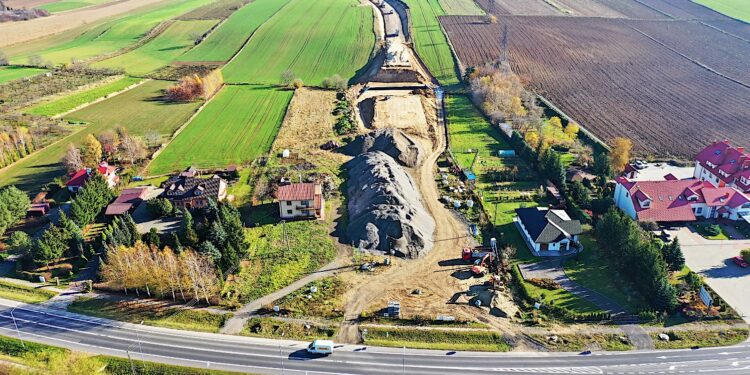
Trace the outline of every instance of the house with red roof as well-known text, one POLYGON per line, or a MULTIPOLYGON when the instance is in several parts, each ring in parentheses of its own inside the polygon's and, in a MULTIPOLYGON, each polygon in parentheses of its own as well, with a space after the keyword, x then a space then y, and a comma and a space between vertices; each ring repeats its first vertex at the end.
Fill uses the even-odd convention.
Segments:
POLYGON ((716 141, 711 144, 698 153, 695 158, 695 163, 694 178, 705 181, 716 187, 734 187, 746 193, 750 192, 750 154, 745 151, 744 147, 735 147, 730 144, 728 140, 716 141))
POLYGON ((114 188, 119 181, 119 177, 116 172, 116 167, 108 165, 108 162, 102 162, 96 169, 88 168, 83 168, 72 174, 66 184, 67 189, 72 192, 77 193, 85 184, 92 175, 96 172, 103 175, 110 188, 114 188))
POLYGON ((110 204, 106 207, 105 216, 116 216, 125 214, 127 212, 132 213, 144 200, 147 194, 149 187, 138 187, 132 188, 124 189, 118 197, 110 204))
POLYGON ((314 183, 293 183, 278 187, 277 197, 279 202, 279 210, 281 219, 311 218, 322 219, 324 216, 324 211, 325 201, 322 192, 322 185, 314 183))

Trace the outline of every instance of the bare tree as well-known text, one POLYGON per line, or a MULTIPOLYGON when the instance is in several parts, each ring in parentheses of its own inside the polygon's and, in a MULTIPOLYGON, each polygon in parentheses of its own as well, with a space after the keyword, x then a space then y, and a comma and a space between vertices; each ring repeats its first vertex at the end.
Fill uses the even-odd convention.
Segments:
POLYGON ((30 55, 28 59, 28 63, 30 66, 43 67, 45 64, 43 58, 39 55, 30 55))
POLYGON ((295 78, 295 74, 290 70, 285 70, 281 75, 281 84, 285 86, 289 86, 293 81, 295 78))
POLYGON ((108 130, 98 135, 97 138, 101 145, 105 159, 112 159, 117 152, 118 148, 119 138, 115 132, 108 130))
POLYGON ((63 159, 63 164, 70 173, 75 172, 83 168, 83 163, 81 154, 80 150, 71 143, 69 146, 63 159))
POLYGON ((127 135, 121 139, 120 145, 120 149, 123 159, 128 160, 132 165, 136 162, 145 158, 147 154, 147 149, 145 143, 142 138, 139 137, 127 135))
POLYGON ((9 65, 9 60, 6 54, 2 51, 0 51, 0 66, 4 66, 9 65))
POLYGON ((148 147, 154 147, 159 145, 161 141, 161 136, 158 132, 150 131, 144 135, 144 139, 148 147))

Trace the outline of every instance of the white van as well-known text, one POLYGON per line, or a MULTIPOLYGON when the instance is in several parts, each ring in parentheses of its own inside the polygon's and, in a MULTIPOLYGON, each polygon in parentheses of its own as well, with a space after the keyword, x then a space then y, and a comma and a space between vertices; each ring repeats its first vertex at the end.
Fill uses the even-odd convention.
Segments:
POLYGON ((307 348, 308 353, 315 354, 319 354, 328 355, 332 354, 334 349, 334 345, 333 341, 329 340, 314 340, 307 348))

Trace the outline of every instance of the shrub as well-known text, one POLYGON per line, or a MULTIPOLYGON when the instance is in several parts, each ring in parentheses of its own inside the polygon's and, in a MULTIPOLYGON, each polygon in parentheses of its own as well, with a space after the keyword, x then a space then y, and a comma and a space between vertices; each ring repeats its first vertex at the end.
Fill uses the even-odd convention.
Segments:
POLYGON ((750 262, 750 248, 746 249, 743 249, 740 254, 746 262, 750 262))
POLYGON ((304 83, 301 79, 297 78, 298 79, 294 79, 291 84, 291 87, 295 89, 299 89, 303 87, 304 87, 304 83))
POLYGON ((706 235, 711 236, 716 236, 720 234, 721 234, 721 229, 719 225, 714 224, 712 225, 708 225, 705 227, 705 231, 706 235))
POLYGON ((549 290, 556 290, 561 288, 560 284, 553 280, 548 278, 531 278, 526 281, 538 287, 549 290))
POLYGON ((165 198, 158 198, 147 201, 147 209, 152 217, 159 218, 171 215, 173 211, 173 206, 169 200, 165 198))
POLYGON ((655 321, 657 320, 659 315, 656 311, 644 310, 645 311, 640 311, 638 314, 640 319, 643 321, 648 322, 655 321))

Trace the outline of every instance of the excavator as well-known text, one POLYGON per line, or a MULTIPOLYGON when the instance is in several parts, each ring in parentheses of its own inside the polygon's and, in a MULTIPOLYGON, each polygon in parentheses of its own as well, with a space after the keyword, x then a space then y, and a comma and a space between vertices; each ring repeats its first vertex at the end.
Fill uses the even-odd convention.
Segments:
POLYGON ((488 271, 490 271, 494 266, 495 257, 493 253, 487 252, 482 258, 475 261, 471 269, 472 273, 475 277, 480 277, 486 275, 488 271))

